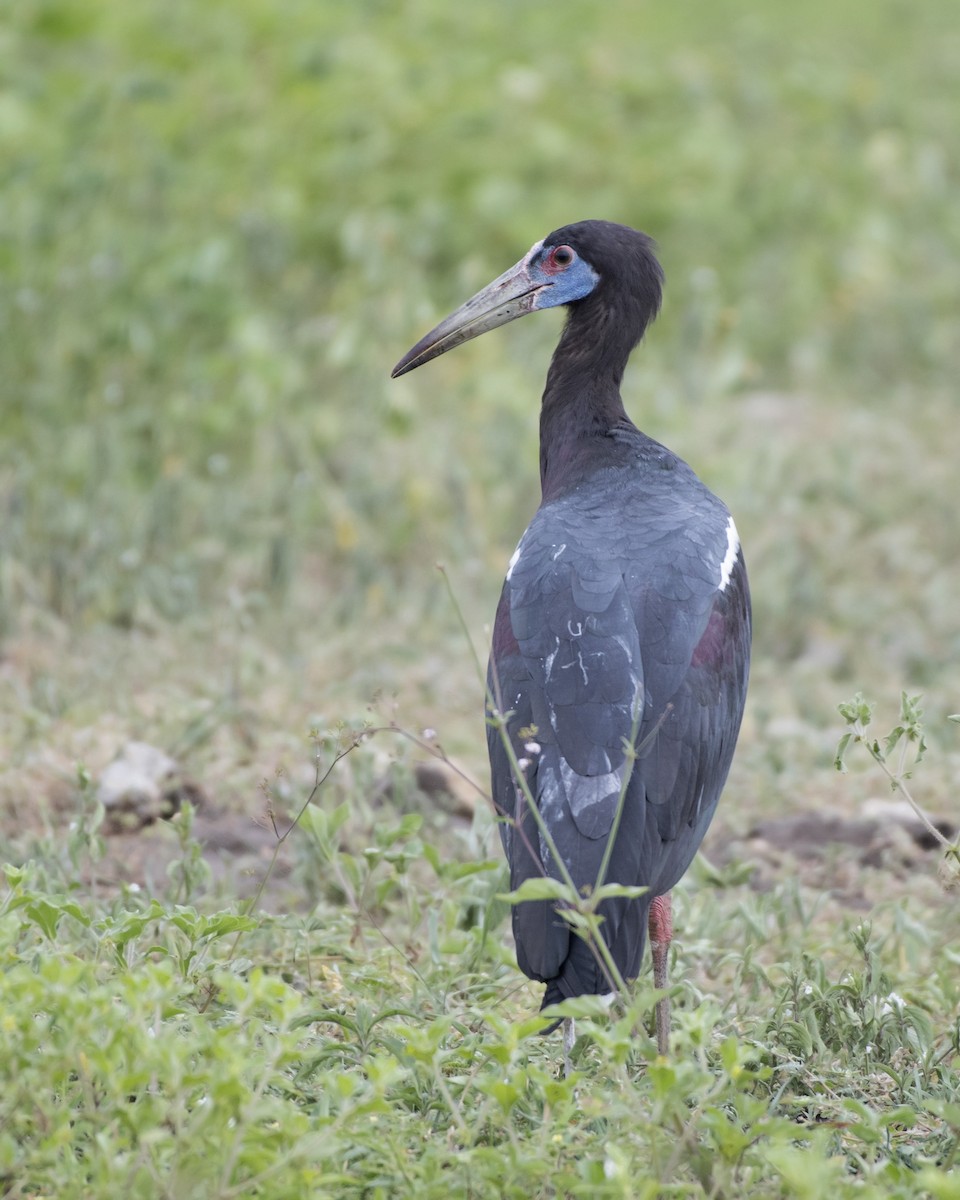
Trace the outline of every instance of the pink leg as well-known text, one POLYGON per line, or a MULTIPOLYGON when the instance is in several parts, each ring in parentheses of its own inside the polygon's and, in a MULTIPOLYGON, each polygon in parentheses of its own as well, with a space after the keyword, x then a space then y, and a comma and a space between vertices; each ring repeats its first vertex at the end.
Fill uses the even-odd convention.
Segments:
MULTIPOLYGON (((668 960, 669 948, 672 937, 672 908, 670 894, 654 897, 649 913, 648 926, 654 973, 654 986, 658 989, 666 989, 668 985, 668 960)), ((665 996, 657 1001, 655 1012, 658 1053, 665 1056, 669 1051, 670 1021, 670 996, 665 996)))

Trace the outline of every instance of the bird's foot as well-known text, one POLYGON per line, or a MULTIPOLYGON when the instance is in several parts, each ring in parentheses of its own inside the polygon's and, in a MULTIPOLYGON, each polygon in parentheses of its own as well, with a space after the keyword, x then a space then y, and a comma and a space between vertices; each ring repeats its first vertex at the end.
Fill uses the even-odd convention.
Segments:
POLYGON ((562 1025, 563 1033, 563 1048, 564 1078, 569 1078, 572 1073, 572 1066, 570 1057, 576 1040, 576 1035, 575 1022, 574 1018, 565 1018, 562 1025))
MULTIPOLYGON (((651 905, 648 923, 654 974, 654 985, 659 991, 668 988, 668 962, 669 948, 672 937, 672 907, 670 894, 655 897, 651 905)), ((658 1054, 668 1055, 671 1023, 669 996, 663 996, 656 1003, 655 1016, 658 1054)))

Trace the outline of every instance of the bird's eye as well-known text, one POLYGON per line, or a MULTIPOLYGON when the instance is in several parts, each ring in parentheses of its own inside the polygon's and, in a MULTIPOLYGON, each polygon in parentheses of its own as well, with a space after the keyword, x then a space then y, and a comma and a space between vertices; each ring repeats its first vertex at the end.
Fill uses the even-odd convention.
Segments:
POLYGON ((576 257, 575 251, 567 244, 551 248, 544 262, 544 269, 549 273, 555 273, 564 270, 570 266, 576 257))

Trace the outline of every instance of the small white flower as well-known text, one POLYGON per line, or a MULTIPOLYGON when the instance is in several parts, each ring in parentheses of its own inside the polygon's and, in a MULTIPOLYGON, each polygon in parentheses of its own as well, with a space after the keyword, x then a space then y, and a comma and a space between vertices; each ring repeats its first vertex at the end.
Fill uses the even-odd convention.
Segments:
POLYGON ((541 747, 539 743, 531 740, 525 743, 524 750, 529 754, 535 756, 541 752, 541 747))
POLYGON ((525 771, 530 765, 530 759, 524 757, 518 760, 518 767, 521 771, 525 771))

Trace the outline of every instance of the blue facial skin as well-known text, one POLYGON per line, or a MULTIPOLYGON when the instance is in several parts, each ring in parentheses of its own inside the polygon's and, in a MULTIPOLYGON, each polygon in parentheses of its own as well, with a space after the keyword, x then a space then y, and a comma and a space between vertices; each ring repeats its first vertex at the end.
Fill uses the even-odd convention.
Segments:
POLYGON ((573 252, 574 260, 564 269, 545 270, 544 261, 551 252, 551 248, 540 252, 539 261, 530 262, 529 273, 532 282, 544 285, 542 290, 537 293, 533 307, 538 310, 564 305, 583 298, 592 292, 599 282, 599 276, 589 264, 573 252))

